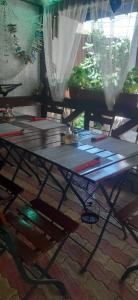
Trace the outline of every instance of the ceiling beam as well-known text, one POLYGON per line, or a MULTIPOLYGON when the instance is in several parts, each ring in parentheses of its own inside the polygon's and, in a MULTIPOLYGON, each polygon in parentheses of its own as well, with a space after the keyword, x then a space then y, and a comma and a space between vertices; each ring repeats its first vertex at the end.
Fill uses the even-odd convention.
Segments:
POLYGON ((37 0, 19 0, 26 3, 31 4, 35 6, 39 7, 43 6, 44 2, 45 1, 37 0))

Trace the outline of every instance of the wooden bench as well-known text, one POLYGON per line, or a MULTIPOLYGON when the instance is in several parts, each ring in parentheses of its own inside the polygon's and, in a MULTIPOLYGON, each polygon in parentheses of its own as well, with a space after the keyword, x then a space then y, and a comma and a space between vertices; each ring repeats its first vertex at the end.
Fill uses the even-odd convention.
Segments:
MULTIPOLYGON (((66 291, 63 283, 57 280, 49 278, 48 270, 51 266, 55 260, 64 243, 71 233, 73 233, 78 228, 78 223, 72 219, 40 199, 36 199, 31 201, 31 205, 25 205, 17 208, 17 211, 7 211, 5 215, 6 223, 7 221, 6 228, 8 225, 8 234, 9 232, 12 239, 8 237, 7 241, 4 240, 9 251, 12 255, 19 270, 20 270, 21 274, 26 281, 30 283, 30 279, 29 275, 27 274, 25 269, 27 264, 27 269, 35 265, 35 267, 42 273, 41 277, 42 284, 50 283, 54 284, 59 288, 62 294, 65 294, 66 291), (57 246, 55 251, 47 266, 45 268, 41 268, 36 261, 39 255, 47 252, 57 244, 57 246), (14 241, 14 249, 11 243, 11 239, 14 241), (49 279, 44 280, 45 275, 49 279), (21 263, 23 262, 25 266, 21 263)), ((41 284, 40 280, 36 279, 36 281, 31 282, 34 285, 41 284)), ((1 227, 0 230, 0 237, 5 240, 5 235, 1 233, 1 227)))

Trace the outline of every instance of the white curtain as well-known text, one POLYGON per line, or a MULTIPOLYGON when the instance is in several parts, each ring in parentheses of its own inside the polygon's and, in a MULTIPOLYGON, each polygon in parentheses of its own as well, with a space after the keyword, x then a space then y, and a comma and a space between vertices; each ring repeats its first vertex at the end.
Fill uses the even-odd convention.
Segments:
POLYGON ((116 99, 122 89, 129 70, 131 70, 135 65, 138 46, 138 13, 133 11, 134 0, 130 2, 129 7, 125 0, 122 0, 122 3, 119 9, 114 13, 111 8, 109 0, 98 0, 91 3, 90 8, 91 29, 91 33, 89 36, 89 41, 92 45, 91 51, 94 51, 101 74, 103 83, 103 87, 105 95, 106 103, 109 110, 112 110, 116 99), (127 15, 126 13, 127 8, 127 15))
POLYGON ((53 100, 58 101, 63 101, 64 96, 64 92, 74 64, 81 36, 78 30, 85 20, 88 7, 87 5, 77 4, 72 5, 68 5, 65 9, 58 9, 57 15, 55 15, 55 12, 45 6, 44 12, 43 25, 44 43, 45 55, 47 74, 48 79, 51 93, 53 100))

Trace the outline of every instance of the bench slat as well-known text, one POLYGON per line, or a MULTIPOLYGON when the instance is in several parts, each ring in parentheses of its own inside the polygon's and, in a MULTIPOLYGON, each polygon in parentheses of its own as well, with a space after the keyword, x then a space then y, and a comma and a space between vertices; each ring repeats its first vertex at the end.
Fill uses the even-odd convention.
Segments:
POLYGON ((36 225, 49 235, 51 238, 58 242, 66 236, 66 235, 65 231, 61 229, 54 224, 50 222, 50 221, 43 217, 38 214, 35 210, 30 207, 26 206, 19 208, 18 209, 19 213, 20 213, 36 225))
POLYGON ((9 212, 6 214, 6 218, 9 223, 13 226, 16 231, 22 234, 26 238, 38 249, 43 252, 46 251, 48 251, 53 245, 53 243, 49 240, 41 233, 34 228, 32 224, 31 224, 25 220, 25 218, 18 216, 15 214, 11 212, 9 212))
POLYGON ((4 176, 0 174, 0 185, 4 186, 6 189, 16 194, 18 194, 24 191, 23 190, 23 189, 15 183, 10 180, 4 176))
POLYGON ((48 204, 40 199, 36 199, 31 201, 31 204, 33 208, 38 210, 39 211, 44 215, 45 215, 50 219, 58 224, 63 227, 66 232, 72 232, 76 230, 78 226, 78 223, 71 219, 67 216, 62 213, 62 212, 57 210, 53 207, 48 204))

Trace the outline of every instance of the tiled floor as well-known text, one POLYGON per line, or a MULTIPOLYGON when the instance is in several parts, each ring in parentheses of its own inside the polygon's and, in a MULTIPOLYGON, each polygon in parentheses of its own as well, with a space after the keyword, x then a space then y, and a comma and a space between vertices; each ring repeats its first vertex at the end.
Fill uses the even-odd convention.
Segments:
MULTIPOLYGON (((124 242, 122 232, 110 223, 97 252, 90 264, 87 271, 83 274, 80 274, 80 268, 88 257, 88 253, 81 248, 69 238, 65 244, 56 261, 53 265, 50 272, 55 277, 63 281, 69 293, 72 300, 131 300, 138 299, 138 273, 134 271, 124 284, 120 284, 119 280, 126 267, 138 257, 138 251, 137 246, 130 236, 124 242)), ((19 273, 16 268, 13 261, 9 255, 4 254, 0 258, 0 300, 13 300, 22 299, 29 287, 21 278, 19 273)), ((88 250, 91 250, 100 232, 103 222, 101 219, 97 225, 90 226, 85 224, 80 221, 80 215, 82 211, 80 204, 71 191, 68 193, 68 197, 61 209, 72 218, 79 221, 80 225, 77 231, 72 237, 88 248, 88 250)), ((57 289, 51 286, 44 286, 46 287, 37 288, 29 299, 32 300, 57 300, 63 299, 60 295, 57 289)), ((24 191, 23 198, 30 200, 33 199, 37 191, 37 186, 36 182, 33 178, 29 178, 20 172, 16 180, 17 183, 24 187, 24 191)), ((49 187, 44 190, 42 198, 54 206, 55 206, 59 203, 60 193, 54 190, 49 187)), ((136 196, 122 191, 121 199, 120 197, 121 206, 124 201, 131 199, 136 196)), ((2 172, 7 176, 10 177, 14 169, 7 166, 2 172)), ((40 263, 44 265, 47 260, 47 255, 40 258, 40 263)), ((104 203, 103 197, 99 194, 97 199, 104 203)))

